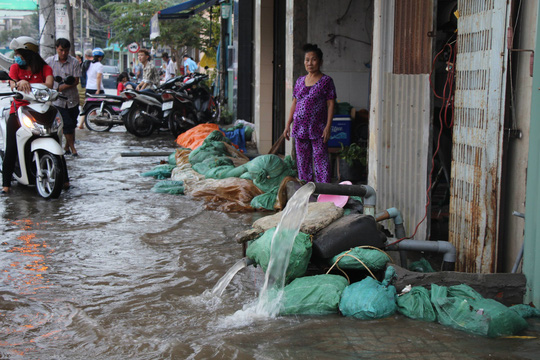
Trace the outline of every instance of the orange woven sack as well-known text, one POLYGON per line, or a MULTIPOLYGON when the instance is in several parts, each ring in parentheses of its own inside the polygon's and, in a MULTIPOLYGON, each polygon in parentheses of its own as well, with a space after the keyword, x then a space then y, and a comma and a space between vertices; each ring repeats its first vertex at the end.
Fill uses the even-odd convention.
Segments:
POLYGON ((218 124, 201 124, 181 134, 177 137, 176 142, 179 146, 193 150, 199 147, 210 133, 216 130, 220 130, 218 124))

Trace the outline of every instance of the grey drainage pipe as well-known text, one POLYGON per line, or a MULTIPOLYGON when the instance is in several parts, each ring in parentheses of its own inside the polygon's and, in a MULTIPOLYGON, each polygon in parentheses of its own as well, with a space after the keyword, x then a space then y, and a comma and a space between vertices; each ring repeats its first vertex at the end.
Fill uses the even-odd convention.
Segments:
MULTIPOLYGON (((375 216, 377 222, 389 219, 392 219, 394 223, 395 229, 394 228, 395 235, 398 240, 401 239, 406 238, 406 233, 404 228, 402 215, 397 208, 390 208, 380 213, 375 216)), ((401 265, 403 268, 407 268, 407 252, 404 250, 399 250, 400 256, 401 265)))
POLYGON ((452 271, 455 269, 456 253, 456 248, 452 244, 447 241, 435 241, 413 240, 403 240, 393 245, 388 245, 400 239, 389 239, 386 244, 386 249, 396 251, 404 250, 413 251, 424 251, 442 253, 443 254, 443 262, 442 271, 452 271))
POLYGON ((371 187, 367 185, 342 185, 338 184, 318 183, 314 183, 315 187, 314 193, 321 194, 337 195, 354 196, 359 196, 363 198, 364 214, 367 215, 375 216, 376 194, 375 190, 371 187))

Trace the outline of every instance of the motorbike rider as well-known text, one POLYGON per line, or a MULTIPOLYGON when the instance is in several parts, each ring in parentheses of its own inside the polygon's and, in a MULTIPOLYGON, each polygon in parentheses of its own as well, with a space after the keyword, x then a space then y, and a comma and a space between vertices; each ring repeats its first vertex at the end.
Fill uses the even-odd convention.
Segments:
MULTIPOLYGON (((15 62, 10 68, 9 75, 14 81, 9 81, 11 89, 15 89, 28 93, 31 91, 31 83, 41 83, 52 89, 54 81, 52 68, 45 62, 39 54, 39 46, 36 40, 27 36, 21 36, 12 40, 10 44, 10 49, 14 50, 14 58, 15 62)), ((13 173, 17 156, 17 152, 16 131, 21 127, 17 116, 16 109, 20 106, 28 105, 27 101, 12 100, 10 114, 7 121, 6 132, 6 149, 4 157, 2 174, 3 180, 2 189, 2 193, 6 194, 9 193, 13 173)))
POLYGON ((160 80, 159 71, 150 61, 150 52, 146 49, 140 49, 138 55, 139 60, 143 66, 143 78, 139 85, 137 86, 136 90, 140 91, 146 89, 151 89, 152 85, 158 86, 160 80))

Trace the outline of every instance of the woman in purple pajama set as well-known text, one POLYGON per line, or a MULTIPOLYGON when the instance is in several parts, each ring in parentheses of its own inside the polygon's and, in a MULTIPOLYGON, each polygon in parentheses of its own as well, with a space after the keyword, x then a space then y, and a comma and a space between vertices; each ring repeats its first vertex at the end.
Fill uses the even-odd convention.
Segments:
POLYGON ((299 179, 309 182, 313 180, 313 168, 315 172, 315 181, 321 183, 329 183, 331 179, 330 164, 327 143, 330 137, 336 97, 336 91, 332 78, 319 71, 323 61, 323 52, 314 44, 306 44, 303 48, 305 55, 304 62, 305 68, 308 74, 299 78, 296 82, 293 92, 294 99, 284 133, 285 138, 289 140, 291 135, 295 138, 296 158, 299 179))

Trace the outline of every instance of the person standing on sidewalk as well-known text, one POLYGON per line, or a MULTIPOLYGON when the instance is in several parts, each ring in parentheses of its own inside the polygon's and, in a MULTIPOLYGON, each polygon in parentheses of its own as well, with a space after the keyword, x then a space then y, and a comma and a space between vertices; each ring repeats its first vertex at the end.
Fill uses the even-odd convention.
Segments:
POLYGON ((57 54, 46 59, 46 63, 52 68, 54 77, 58 76, 65 80, 69 76, 73 76, 76 80, 71 84, 60 84, 55 82, 53 87, 68 99, 59 98, 52 103, 58 109, 62 116, 64 125, 63 130, 66 141, 64 149, 67 155, 78 156, 75 146, 75 130, 77 126, 77 120, 79 112, 79 94, 77 88, 81 74, 81 64, 77 59, 69 54, 71 45, 68 39, 62 38, 58 38, 55 45, 57 54))
POLYGON ((103 94, 104 92, 102 84, 103 69, 103 65, 101 62, 104 57, 104 52, 101 48, 97 47, 92 50, 93 59, 87 71, 87 76, 86 93, 91 95, 96 94, 103 94))
POLYGON ((188 54, 184 54, 183 57, 184 74, 187 75, 193 74, 193 73, 197 72, 198 68, 197 64, 188 54))
POLYGON ((292 136, 295 140, 296 159, 298 171, 298 178, 307 182, 314 181, 314 171, 315 173, 315 181, 319 183, 330 183, 331 178, 329 157, 327 144, 331 134, 331 125, 333 119, 336 95, 336 90, 332 78, 322 73, 321 68, 323 61, 323 54, 316 44, 307 44, 303 47, 304 53, 304 65, 308 74, 297 79, 293 92, 293 100, 288 120, 283 135, 287 141, 292 136))
POLYGON ((164 61, 163 68, 165 72, 164 80, 166 83, 166 81, 175 77, 175 65, 171 59, 170 59, 168 54, 169 53, 165 52, 162 55, 163 63, 164 61))
MULTIPOLYGON (((86 49, 84 53, 84 59, 81 64, 81 75, 78 87, 80 107, 81 112, 84 106, 86 97, 86 89, 87 75, 87 71, 91 64, 93 60, 92 49, 86 49)), ((84 129, 85 122, 84 121, 84 116, 82 116, 80 120, 81 120, 78 127, 80 129, 84 129)))

